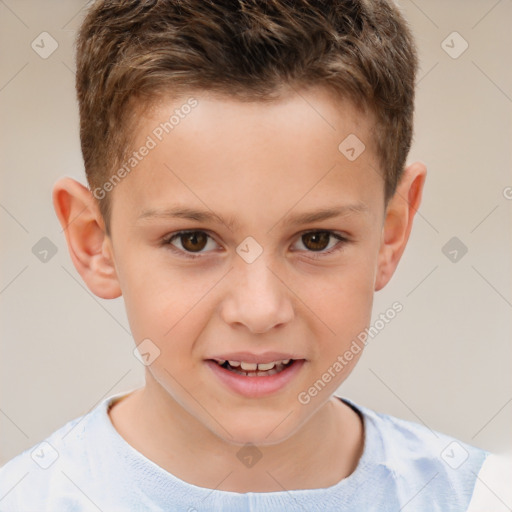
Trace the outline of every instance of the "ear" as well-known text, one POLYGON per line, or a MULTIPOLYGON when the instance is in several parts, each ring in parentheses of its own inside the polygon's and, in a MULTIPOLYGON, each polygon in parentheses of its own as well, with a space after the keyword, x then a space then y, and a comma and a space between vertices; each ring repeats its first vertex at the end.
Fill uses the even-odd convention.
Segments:
POLYGON ((394 194, 389 201, 386 211, 386 215, 383 228, 381 245, 379 251, 375 287, 375 291, 382 289, 390 280, 405 249, 411 230, 414 216, 420 205, 424 183, 426 178, 426 166, 420 162, 411 163, 405 170, 394 194))
POLYGON ((66 237, 69 252, 75 267, 90 290, 100 298, 109 299, 119 297, 121 292, 115 268, 112 247, 110 238, 106 233, 104 222, 97 203, 90 190, 75 180, 68 178, 63 178, 56 182, 53 188, 53 205, 66 237))

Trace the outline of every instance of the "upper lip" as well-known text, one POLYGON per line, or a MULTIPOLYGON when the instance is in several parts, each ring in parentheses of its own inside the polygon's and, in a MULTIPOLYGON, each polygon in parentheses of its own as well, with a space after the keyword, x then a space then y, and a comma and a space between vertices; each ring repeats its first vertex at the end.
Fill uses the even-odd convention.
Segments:
POLYGON ((234 361, 252 363, 267 363, 291 359, 304 359, 301 357, 290 353, 278 352, 266 352, 258 354, 247 352, 238 352, 234 353, 225 353, 214 356, 208 359, 221 360, 234 361))

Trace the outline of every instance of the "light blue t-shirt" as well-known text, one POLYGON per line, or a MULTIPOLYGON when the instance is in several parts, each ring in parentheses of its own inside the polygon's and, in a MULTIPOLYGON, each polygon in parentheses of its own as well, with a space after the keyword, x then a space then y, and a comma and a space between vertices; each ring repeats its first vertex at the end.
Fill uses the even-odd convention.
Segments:
POLYGON ((0 469, 0 512, 98 512, 176 511, 187 512, 219 511, 228 512, 260 511, 269 512, 309 511, 380 512, 459 512, 466 511, 472 495, 479 470, 489 453, 418 424, 379 413, 344 398, 342 400, 362 415, 364 423, 364 449, 355 472, 329 488, 259 493, 239 493, 203 488, 182 481, 147 458, 125 441, 111 423, 107 410, 115 400, 127 394, 123 393, 105 399, 89 413, 71 421, 49 436, 45 441, 15 457, 0 469))

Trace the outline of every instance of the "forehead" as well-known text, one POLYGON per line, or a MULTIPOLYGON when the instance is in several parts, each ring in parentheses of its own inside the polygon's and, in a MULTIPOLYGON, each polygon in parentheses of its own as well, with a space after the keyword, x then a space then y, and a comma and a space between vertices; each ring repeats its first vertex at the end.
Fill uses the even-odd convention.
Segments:
POLYGON ((256 202, 260 209, 281 211, 293 208, 295 204, 305 207, 319 203, 356 204, 383 202, 383 183, 374 149, 371 117, 361 114, 349 101, 337 100, 323 88, 288 93, 273 101, 244 101, 203 91, 191 92, 177 98, 161 97, 140 119, 135 128, 133 148, 136 152, 143 147, 151 147, 136 164, 136 168, 114 191, 114 196, 126 196, 138 216, 153 211, 172 208, 177 202, 209 207, 214 212, 236 206, 239 212, 245 206, 254 208, 256 202), (382 199, 374 195, 381 191, 382 199))
MULTIPOLYGON (((204 138, 209 134, 214 137, 221 137, 217 129, 220 125, 224 131, 229 130, 240 134, 247 133, 267 133, 271 138, 274 132, 286 132, 296 137, 296 141, 305 138, 322 137, 334 143, 349 130, 356 132, 368 148, 373 149, 373 138, 374 118, 371 112, 362 112, 349 100, 335 95, 324 87, 312 86, 304 89, 283 88, 275 97, 258 100, 246 98, 240 99, 236 97, 204 90, 191 90, 175 98, 167 96, 158 96, 142 114, 138 124, 139 129, 144 124, 145 134, 151 126, 158 130, 158 124, 171 120, 173 134, 177 140, 181 131, 187 128, 204 138), (181 123, 186 119, 186 128, 181 123), (193 102, 195 106, 188 108, 193 102)), ((301 150, 295 143, 295 152, 301 150)), ((139 131, 138 135, 145 135, 139 131)), ((165 135, 170 135, 166 130, 165 135)))

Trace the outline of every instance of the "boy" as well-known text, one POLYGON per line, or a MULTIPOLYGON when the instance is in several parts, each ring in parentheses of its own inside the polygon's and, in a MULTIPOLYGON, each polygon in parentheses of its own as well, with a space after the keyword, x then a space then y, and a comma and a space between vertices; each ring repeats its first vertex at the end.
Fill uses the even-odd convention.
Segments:
POLYGON ((416 424, 388 416, 333 396, 360 358, 374 294, 388 283, 405 248, 420 200, 427 169, 420 161, 404 167, 411 142, 417 56, 410 31, 397 8, 384 1, 305 1, 105 0, 92 5, 78 36, 77 79, 83 157, 90 189, 66 177, 54 187, 54 206, 65 232, 72 261, 90 290, 102 299, 124 297, 132 334, 146 368, 145 387, 108 398, 89 414, 68 423, 42 443, 11 460, 0 470, 0 510, 72 511, 185 510, 351 510, 466 510, 488 453, 416 424))

